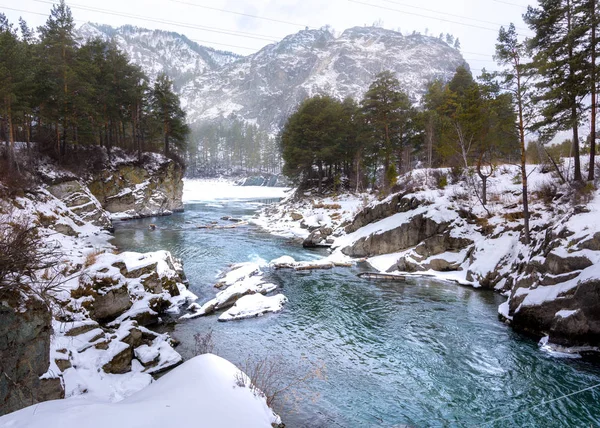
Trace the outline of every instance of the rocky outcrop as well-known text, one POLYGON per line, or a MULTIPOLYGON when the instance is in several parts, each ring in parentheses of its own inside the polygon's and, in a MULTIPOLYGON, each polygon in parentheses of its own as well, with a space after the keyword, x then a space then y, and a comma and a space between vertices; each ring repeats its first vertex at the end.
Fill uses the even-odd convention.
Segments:
POLYGON ((407 197, 400 193, 391 196, 384 201, 367 206, 357 213, 352 222, 352 223, 345 228, 346 233, 351 233, 367 225, 383 219, 399 212, 405 212, 416 209, 419 206, 428 204, 428 202, 419 200, 415 197, 407 197))
POLYGON ((262 175, 256 175, 243 178, 236 181, 236 185, 243 186, 254 186, 277 187, 291 187, 291 183, 281 174, 264 174, 262 175))
POLYGON ((303 248, 329 247, 333 243, 333 238, 330 238, 333 232, 332 227, 327 226, 323 226, 319 228, 312 231, 308 237, 304 239, 303 244, 303 248))
POLYGON ((370 257, 378 255, 398 252, 418 245, 427 239, 443 233, 447 230, 449 223, 445 222, 437 222, 427 217, 423 214, 417 214, 395 228, 379 233, 372 234, 362 238, 342 250, 343 253, 352 257, 370 257))
POLYGON ((59 378, 48 372, 50 365, 50 342, 52 333, 51 314, 46 304, 34 296, 25 297, 3 293, 0 302, 0 416, 39 402, 56 399, 64 398, 64 391, 59 378))
POLYGON ((101 204, 98 200, 80 180, 75 179, 55 184, 48 185, 48 191, 54 196, 59 199, 74 213, 80 217, 83 221, 92 223, 94 225, 108 230, 112 230, 112 223, 109 215, 103 208, 101 204))
POLYGON ((183 168, 175 162, 161 155, 147 153, 142 163, 131 161, 117 164, 94 176, 88 185, 91 192, 114 218, 138 218, 159 215, 164 215, 183 210, 182 196, 183 192, 183 168))
MULTIPOLYGON (((597 244, 599 234, 588 227, 594 222, 583 219, 574 220, 576 214, 572 212, 557 220, 556 225, 537 235, 533 243, 531 252, 527 255, 529 262, 520 261, 512 266, 514 274, 509 278, 510 295, 504 309, 500 311, 500 317, 511 324, 515 329, 539 336, 545 336, 548 346, 575 347, 600 350, 600 276, 597 267, 600 262, 600 248, 597 244), (575 229, 570 231, 569 226, 575 229)), ((593 214, 586 212, 584 216, 593 214)))

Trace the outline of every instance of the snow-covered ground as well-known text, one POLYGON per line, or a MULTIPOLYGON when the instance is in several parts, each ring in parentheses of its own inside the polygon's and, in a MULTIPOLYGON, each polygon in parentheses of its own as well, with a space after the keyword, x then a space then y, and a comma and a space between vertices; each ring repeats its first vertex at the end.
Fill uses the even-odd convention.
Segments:
POLYGON ((259 186, 235 186, 233 180, 221 179, 184 179, 183 203, 232 200, 269 199, 284 198, 290 193, 290 188, 259 186))
POLYGON ((204 354, 186 362, 147 387, 117 403, 92 398, 88 395, 65 400, 57 400, 40 403, 7 415, 0 417, 0 426, 8 428, 91 428, 124 427, 130 428, 199 426, 206 427, 270 427, 281 422, 280 418, 272 412, 267 405, 264 396, 248 387, 247 376, 229 362, 213 354, 204 354))
POLYGON ((252 222, 273 234, 286 237, 307 238, 311 229, 323 227, 330 227, 335 230, 343 225, 351 222, 355 214, 370 202, 376 199, 374 195, 367 193, 356 194, 344 193, 338 195, 323 197, 316 196, 309 192, 304 194, 300 199, 294 200, 292 191, 278 206, 265 207, 252 222))

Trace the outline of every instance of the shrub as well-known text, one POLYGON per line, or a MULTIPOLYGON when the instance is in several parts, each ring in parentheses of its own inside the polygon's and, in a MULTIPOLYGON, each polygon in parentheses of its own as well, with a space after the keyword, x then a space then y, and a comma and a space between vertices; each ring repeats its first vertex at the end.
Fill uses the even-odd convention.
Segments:
POLYGON ((593 199, 596 188, 592 182, 587 182, 585 183, 578 183, 574 184, 574 191, 572 195, 572 202, 575 204, 587 204, 593 199))
MULTIPOLYGON (((247 387, 257 396, 264 397, 269 407, 279 404, 283 397, 294 390, 300 388, 309 381, 316 378, 320 379, 324 378, 324 365, 317 366, 311 365, 309 369, 301 372, 291 378, 285 374, 288 373, 289 363, 281 357, 263 357, 265 358, 253 359, 249 358, 242 366, 235 379, 236 385, 240 387, 247 387)), ((299 369, 301 365, 294 368, 299 369)))
POLYGON ((13 207, 0 206, 0 295, 7 291, 31 290, 42 296, 56 285, 56 281, 61 273, 59 266, 60 254, 58 249, 46 246, 34 223, 24 216, 16 214, 13 207))
POLYGON ((432 170, 431 174, 436 186, 440 189, 444 189, 448 184, 448 175, 443 172, 439 170, 432 170))
POLYGON ((452 180, 452 183, 455 184, 462 180, 464 176, 464 168, 460 166, 454 166, 450 168, 450 176, 452 180))
POLYGON ((557 197, 558 193, 558 187, 553 184, 549 182, 545 182, 537 189, 536 193, 540 200, 541 200, 547 205, 551 204, 553 200, 557 197))
POLYGON ((215 344, 213 338, 213 331, 211 327, 207 332, 203 333, 198 333, 194 334, 194 355, 200 355, 210 353, 215 353, 215 344))

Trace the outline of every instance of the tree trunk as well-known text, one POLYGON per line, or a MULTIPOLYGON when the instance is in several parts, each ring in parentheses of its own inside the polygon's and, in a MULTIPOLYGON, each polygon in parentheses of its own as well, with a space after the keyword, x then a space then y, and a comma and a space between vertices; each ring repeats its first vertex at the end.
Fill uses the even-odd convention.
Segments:
MULTIPOLYGON (((571 122, 573 134, 573 142, 574 170, 574 181, 582 181, 580 158, 580 153, 578 131, 577 103, 576 96, 572 95, 570 100, 571 108, 571 122)), ((573 29, 573 21, 571 5, 571 1, 567 0, 567 21, 568 43, 568 54, 569 66, 568 85, 570 86, 569 90, 574 91, 575 76, 574 63, 573 65, 574 51, 573 41, 570 36, 573 29)))
POLYGON ((590 158, 588 168, 588 180, 593 181, 595 177, 595 163, 596 141, 596 110, 597 106, 596 91, 596 44, 596 0, 590 0, 591 8, 591 17, 592 21, 591 36, 591 112, 590 145, 590 158))
POLYGON ((529 245, 530 241, 530 232, 529 219, 530 217, 528 203, 528 181, 526 167, 525 129, 523 115, 523 108, 524 110, 522 95, 521 77, 519 73, 518 63, 516 64, 517 72, 517 97, 519 121, 519 125, 518 126, 519 130, 521 157, 522 192, 524 220, 524 236, 523 241, 525 245, 529 245))

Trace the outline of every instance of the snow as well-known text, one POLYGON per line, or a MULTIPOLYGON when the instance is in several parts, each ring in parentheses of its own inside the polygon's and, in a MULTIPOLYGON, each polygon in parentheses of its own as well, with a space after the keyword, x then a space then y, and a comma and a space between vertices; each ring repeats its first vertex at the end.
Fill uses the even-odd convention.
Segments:
POLYGON ((96 428, 117 427, 140 428, 152 427, 191 426, 198 424, 208 427, 226 426, 231 427, 263 427, 270 428, 272 423, 278 424, 282 421, 268 407, 264 397, 245 386, 239 386, 238 376, 245 376, 231 363, 215 355, 206 354, 191 359, 142 390, 116 403, 111 403, 90 397, 77 397, 40 403, 7 415, 0 417, 0 426, 8 428, 96 428))
POLYGON ((258 186, 235 186, 232 181, 222 180, 210 180, 184 179, 183 199, 184 203, 202 202, 210 201, 264 199, 280 199, 286 197, 290 189, 289 188, 258 186))
POLYGON ((279 294, 269 297, 264 296, 260 294, 255 294, 251 295, 247 295, 239 299, 234 306, 219 316, 219 321, 229 321, 250 318, 260 316, 268 312, 279 312, 283 309, 283 305, 288 301, 284 295, 279 294))
POLYGON ((559 310, 555 315, 555 317, 562 318, 567 318, 579 312, 579 310, 559 310))
MULTIPOLYGON (((277 289, 277 285, 267 282, 263 278, 263 273, 260 268, 260 264, 255 262, 247 262, 232 266, 232 270, 224 275, 222 280, 216 285, 228 285, 225 289, 217 293, 215 297, 201 305, 195 302, 188 307, 188 312, 179 318, 182 319, 189 319, 211 314, 215 311, 224 309, 235 304, 245 297, 256 296, 250 299, 246 299, 242 304, 243 310, 241 315, 234 311, 236 315, 226 316, 220 321, 229 320, 228 317, 233 317, 238 319, 246 318, 267 312, 277 312, 282 309, 276 310, 269 310, 270 306, 275 307, 274 303, 265 306, 264 301, 259 298, 270 293, 277 289), (250 306, 253 301, 257 306, 253 308, 250 306), (245 316, 245 314, 254 314, 245 316)), ((268 302, 273 302, 276 300, 268 300, 268 302)))

